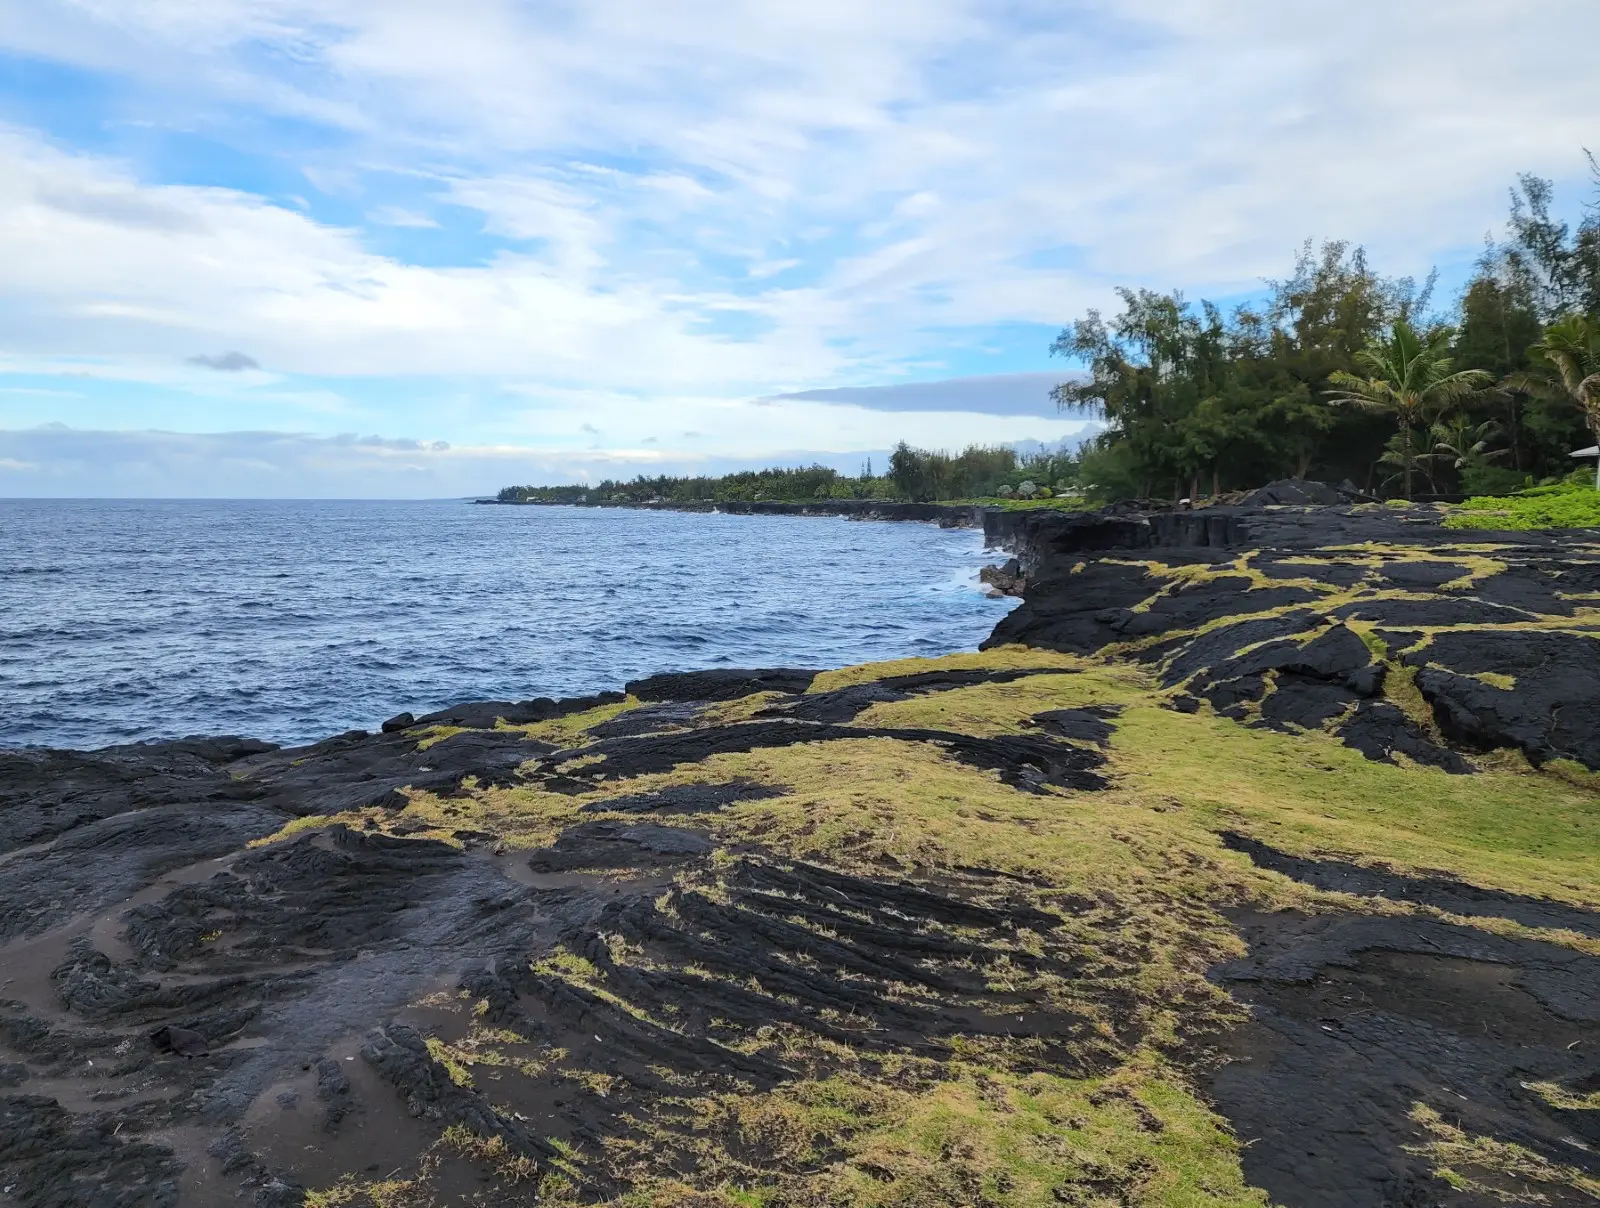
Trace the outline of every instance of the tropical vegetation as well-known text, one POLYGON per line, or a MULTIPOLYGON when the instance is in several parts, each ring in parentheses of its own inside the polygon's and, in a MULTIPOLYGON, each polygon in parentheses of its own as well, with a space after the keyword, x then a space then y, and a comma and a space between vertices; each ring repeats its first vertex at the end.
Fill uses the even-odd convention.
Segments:
POLYGON ((600 504, 710 504, 740 501, 814 502, 820 500, 904 500, 921 501, 1011 497, 1043 500, 1076 489, 1079 460, 1075 454, 1058 450, 1019 451, 1013 447, 973 445, 958 454, 915 449, 903 442, 891 454, 885 475, 875 475, 870 459, 854 477, 822 465, 741 472, 720 477, 659 475, 555 487, 517 486, 501 489, 499 503, 600 504))
POLYGON ((1372 494, 1502 493, 1568 474, 1573 452, 1600 432, 1600 206, 1574 228, 1553 217, 1551 183, 1525 175, 1515 188, 1505 237, 1489 245, 1453 309, 1434 311, 1434 282, 1382 276, 1359 248, 1336 242, 1303 248, 1289 277, 1269 283, 1264 299, 1225 311, 1210 301, 1191 306, 1180 293, 1123 290, 1121 312, 1108 317, 1093 310, 1061 332, 1051 351, 1087 365, 1087 373, 1056 388, 1061 407, 1094 415, 1107 425, 1082 455, 1082 484, 1093 496, 1198 496, 1290 476, 1345 480, 1372 494))
POLYGON ((1290 476, 1345 482, 1373 496, 1494 498, 1568 477, 1578 448, 1600 442, 1600 166, 1591 158, 1597 198, 1576 228, 1552 215, 1553 185, 1532 175, 1518 179, 1504 238, 1490 242, 1453 307, 1434 309, 1435 279, 1390 278, 1375 270, 1363 249, 1341 242, 1302 246, 1287 277, 1268 282, 1261 298, 1226 309, 1210 301, 1191 304, 1182 293, 1122 288, 1116 314, 1091 311, 1064 328, 1049 350, 1078 365, 1052 393, 1060 408, 1100 421, 1099 433, 1075 449, 1034 451, 977 445, 955 454, 898 446, 881 474, 866 465, 854 476, 820 465, 696 477, 651 476, 556 487, 508 487, 499 494, 503 502, 612 503, 838 499, 1092 501, 1215 496, 1290 476))
POLYGON ((1600 493, 1585 470, 1564 481, 1533 487, 1509 496, 1477 496, 1468 499, 1443 520, 1446 527, 1500 531, 1577 528, 1600 528, 1600 493))

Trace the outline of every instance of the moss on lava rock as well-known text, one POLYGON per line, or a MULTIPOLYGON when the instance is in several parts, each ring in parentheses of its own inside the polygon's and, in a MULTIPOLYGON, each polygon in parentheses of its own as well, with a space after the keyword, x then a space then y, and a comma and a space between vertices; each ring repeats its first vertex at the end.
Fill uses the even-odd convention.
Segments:
POLYGON ((1448 533, 1426 520, 1353 509, 1246 509, 1226 521, 1150 520, 1164 540, 1225 533, 1225 545, 1102 544, 1093 522, 1037 513, 1029 593, 985 652, 826 671, 671 677, 574 708, 460 710, 414 729, 280 752, 253 745, 5 755, 0 906, 15 983, 0 1011, 0 1066, 11 1080, 0 1172, 27 1202, 69 1202, 74 1169, 90 1170, 119 1205, 211 1204, 245 1190, 263 1203, 368 1206, 495 1204, 1002 1206, 1581 1203, 1595 1196, 1600 1037, 1600 757, 1582 723, 1600 696, 1594 676, 1553 674, 1595 657, 1597 548, 1448 533), (210 1052, 191 1061, 148 1044, 158 1025, 199 1033, 210 1052), (54 876, 66 887, 44 911, 36 885, 54 876))

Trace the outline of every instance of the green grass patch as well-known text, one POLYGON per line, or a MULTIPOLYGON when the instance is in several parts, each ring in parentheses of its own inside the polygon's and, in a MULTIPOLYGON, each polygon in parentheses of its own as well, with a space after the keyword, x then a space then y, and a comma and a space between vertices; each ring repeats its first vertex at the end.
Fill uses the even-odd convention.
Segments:
POLYGON ((521 730, 533 739, 551 743, 560 747, 580 746, 587 738, 586 731, 640 706, 643 702, 631 696, 623 701, 602 705, 577 713, 540 722, 510 726, 501 721, 496 728, 521 730))
POLYGON ((416 748, 418 752, 425 751, 438 743, 456 735, 466 732, 467 727, 448 725, 436 725, 427 728, 419 738, 416 748))
POLYGON ((1591 482, 1568 482, 1532 488, 1509 496, 1483 496, 1469 499, 1452 510, 1443 523, 1448 528, 1516 531, 1545 529, 1600 528, 1600 493, 1591 482))
MULTIPOLYGON (((1204 972, 1245 950, 1223 908, 1419 911, 1407 902, 1358 902, 1264 871, 1220 843, 1218 831, 1237 830, 1296 855, 1328 856, 1599 907, 1600 777, 1571 765, 1534 770, 1518 757, 1485 757, 1474 776, 1369 760, 1328 733, 1252 729, 1210 712, 1176 713, 1147 667, 1009 646, 988 652, 849 668, 818 676, 813 692, 934 669, 1031 669, 1045 673, 878 704, 857 719, 861 726, 923 727, 981 735, 1018 733, 1037 712, 1095 704, 1120 706, 1103 771, 1111 783, 1104 791, 1024 793, 926 743, 866 736, 724 754, 569 794, 527 783, 447 798, 421 792, 384 824, 423 819, 441 835, 461 826, 495 833, 506 851, 550 842, 596 801, 683 785, 748 780, 784 788, 784 796, 738 802, 718 812, 652 820, 709 831, 720 852, 702 871, 677 873, 716 897, 722 869, 742 852, 818 861, 848 872, 917 880, 960 879, 973 894, 1023 895, 1060 915, 1059 927, 1017 934, 1016 952, 1072 951, 1072 976, 997 961, 986 978, 1083 1024, 1064 1044, 1094 1076, 1042 1074, 1027 1041, 977 1035, 952 1038, 947 1055, 864 1053, 778 1025, 720 1035, 732 1048, 781 1056, 798 1077, 771 1092, 689 1081, 647 1102, 628 1100, 608 1076, 517 1045, 516 1035, 473 1024, 464 1039, 429 1045, 451 1076, 497 1094, 502 1079, 555 1077, 625 1105, 627 1127, 605 1137, 598 1160, 619 1180, 615 1208, 771 1208, 790 1204, 889 1206, 980 1204, 1001 1208, 1083 1205, 1264 1206, 1266 1195, 1245 1185, 1238 1140, 1202 1099, 1177 1053, 1240 1018, 1240 1009, 1204 972), (974 867, 1009 875, 1001 888, 972 888, 974 867), (1116 1018, 1139 1023, 1118 1039, 1116 1018)), ((1516 1179, 1589 1192, 1579 1175, 1418 1115, 1418 1151, 1467 1187, 1516 1179)), ((649 1020, 615 972, 559 947, 535 966, 649 1020)), ((555 1206, 584 1202, 583 1161, 539 1184, 501 1176, 555 1206)), ((557 741, 583 742, 585 728, 630 706, 618 704, 528 730, 557 741)), ((328 1207, 424 1203, 344 1185, 322 1194, 328 1207)), ((498 1170, 508 1157, 454 1133, 451 1152, 498 1170)), ((766 699, 754 696, 716 709, 699 724, 738 724, 766 699)), ((1554 1084, 1537 1088, 1549 1103, 1588 1105, 1588 1099, 1554 1084)), ((605 936, 616 968, 637 959, 621 936, 605 936)), ((1542 937, 1595 951, 1582 937, 1543 931, 1542 937)), ((1462 924, 1508 930, 1509 920, 1473 919, 1462 924)))
POLYGON ((614 1159, 634 1173, 634 1190, 617 1205, 693 1204, 704 1208, 803 1203, 881 1208, 978 1203, 1007 1208, 1053 1208, 1060 1204, 1158 1203, 1179 1208, 1265 1206, 1265 1194, 1244 1184, 1236 1140, 1172 1070, 1156 1060, 1142 1061, 1105 1079, 1069 1079, 1046 1074, 1011 1074, 971 1062, 936 1070, 909 1059, 882 1080, 855 1071, 804 1081, 768 1094, 706 1096, 686 1102, 671 1134, 656 1136, 647 1124, 642 1136, 613 1144, 614 1159), (700 1185, 714 1184, 709 1194, 685 1182, 672 1168, 682 1162, 686 1130, 700 1185))
POLYGON ((1470 776, 1451 775, 1438 769, 1375 763, 1326 734, 1293 735, 1246 727, 1204 712, 1190 716, 1142 706, 1124 714, 1113 740, 1114 764, 1122 770, 1120 790, 1137 799, 1164 798, 1187 808, 1215 829, 1237 829, 1296 854, 1332 853, 1417 871, 1441 871, 1479 885, 1550 897, 1592 907, 1600 905, 1594 854, 1600 847, 1600 800, 1592 789, 1552 772, 1493 767, 1470 776))
POLYGON ((807 692, 815 694, 894 677, 936 671, 965 670, 1012 670, 1042 668, 1079 669, 1089 665, 1091 661, 1079 656, 1016 645, 1009 645, 982 652, 960 653, 934 658, 914 658, 859 665, 824 672, 816 677, 807 692))

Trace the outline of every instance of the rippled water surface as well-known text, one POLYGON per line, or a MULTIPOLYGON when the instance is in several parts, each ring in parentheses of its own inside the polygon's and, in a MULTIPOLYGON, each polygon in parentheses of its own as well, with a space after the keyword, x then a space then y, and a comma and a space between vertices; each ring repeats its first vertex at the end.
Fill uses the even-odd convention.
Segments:
POLYGON ((376 723, 403 708, 421 713, 461 700, 571 695, 600 690, 652 671, 719 666, 829 666, 974 648, 1007 609, 976 590, 974 574, 984 560, 979 534, 915 524, 557 508, 474 506, 460 502, 0 501, 0 745, 90 746, 194 733, 234 733, 297 743, 376 723))

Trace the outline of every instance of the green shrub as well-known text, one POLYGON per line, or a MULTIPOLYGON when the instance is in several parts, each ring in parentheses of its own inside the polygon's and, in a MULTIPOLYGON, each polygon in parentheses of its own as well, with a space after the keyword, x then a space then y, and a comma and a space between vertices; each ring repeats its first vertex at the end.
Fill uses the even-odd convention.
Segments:
POLYGON ((1079 479, 1091 498, 1101 502, 1108 502, 1139 497, 1144 492, 1137 460, 1126 442, 1109 444, 1086 444, 1083 449, 1079 479))
POLYGON ((1531 485, 1531 476, 1524 473, 1484 463, 1475 463, 1461 467, 1461 486, 1464 493, 1473 496, 1505 496, 1531 485))
POLYGON ((1443 521, 1446 527, 1462 529, 1519 530, 1571 528, 1600 528, 1600 494, 1586 470, 1561 482, 1537 486, 1509 496, 1479 496, 1468 499, 1443 521))

